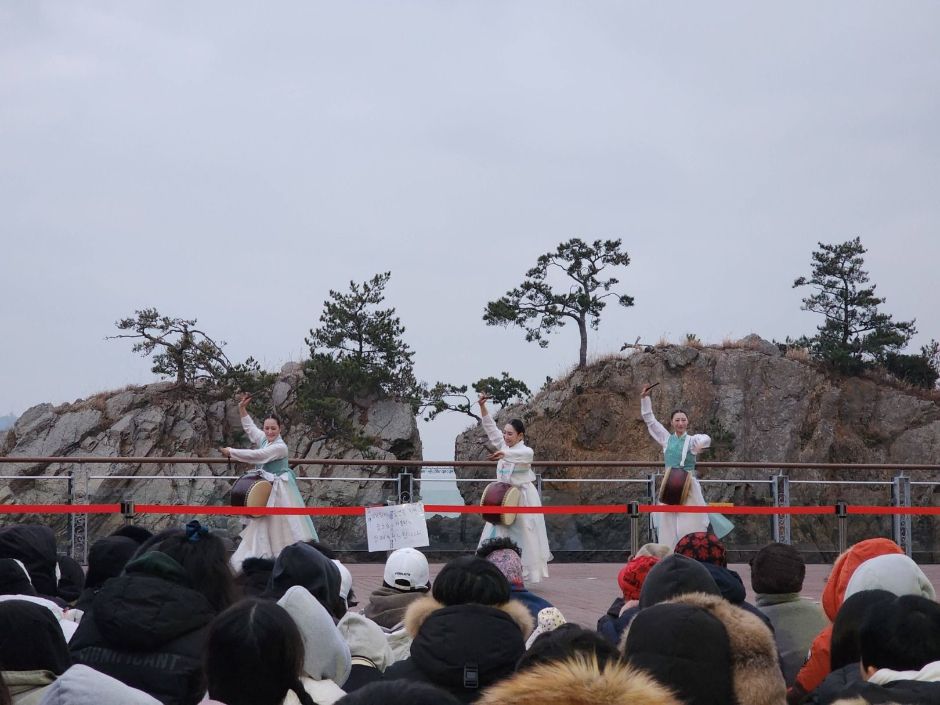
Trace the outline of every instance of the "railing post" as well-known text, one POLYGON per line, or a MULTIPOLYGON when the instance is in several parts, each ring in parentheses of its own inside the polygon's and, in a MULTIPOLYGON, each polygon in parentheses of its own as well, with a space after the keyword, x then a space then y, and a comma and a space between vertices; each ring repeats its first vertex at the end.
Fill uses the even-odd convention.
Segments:
POLYGON ((132 500, 122 500, 120 503, 120 510, 123 517, 125 525, 131 525, 136 513, 135 506, 135 502, 132 500))
POLYGON ((640 517, 639 502, 633 501, 627 505, 630 522, 631 557, 635 556, 639 549, 639 521, 640 517))
POLYGON ((847 503, 843 501, 838 501, 835 506, 838 525, 838 531, 839 553, 841 554, 845 552, 847 548, 847 503))
MULTIPOLYGON (((648 485, 648 495, 650 504, 656 504, 657 492, 657 480, 660 474, 655 472, 648 475, 647 483, 648 485)), ((649 528, 649 534, 651 537, 655 536, 657 542, 659 539, 659 534, 657 529, 657 525, 655 521, 656 515, 650 511, 648 520, 649 528)))
MULTIPOLYGON (((772 478, 773 483, 772 487, 774 508, 790 507, 790 496, 789 477, 781 472, 772 478)), ((773 540, 778 543, 791 544, 791 516, 788 514, 776 514, 773 518, 773 540)))
POLYGON ((399 504, 410 503, 413 498, 413 488, 414 478, 412 473, 407 471, 400 471, 397 477, 397 500, 399 504))
MULTIPOLYGON (((893 539, 904 551, 906 555, 911 556, 913 547, 912 532, 912 518, 910 514, 904 515, 897 514, 893 516, 893 539)), ((902 472, 893 477, 892 488, 892 498, 894 507, 911 507, 911 489, 910 478, 902 472)))
MULTIPOLYGON (((82 565, 87 565, 88 518, 88 514, 72 514, 70 537, 71 547, 71 557, 82 565)), ((77 463, 77 472, 74 468, 69 482, 70 494, 69 500, 71 504, 87 504, 89 484, 88 472, 82 463, 77 463)))
POLYGON ((541 503, 543 491, 543 477, 541 473, 537 473, 536 476, 536 482, 535 484, 539 498, 541 503))

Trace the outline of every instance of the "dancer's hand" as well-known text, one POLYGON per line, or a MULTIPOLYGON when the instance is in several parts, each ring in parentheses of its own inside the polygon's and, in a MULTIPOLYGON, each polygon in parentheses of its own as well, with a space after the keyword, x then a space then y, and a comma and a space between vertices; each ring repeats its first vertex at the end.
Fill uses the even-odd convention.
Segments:
POLYGON ((485 406, 487 401, 491 399, 491 396, 485 393, 480 393, 478 397, 478 403, 482 410, 485 406))
POLYGON ((492 461, 496 461, 500 460, 505 456, 505 452, 501 450, 492 453, 488 456, 488 460, 492 461))
POLYGON ((224 447, 219 449, 221 454, 227 458, 231 458, 231 452, 230 448, 226 447, 224 447))
POLYGON ((248 393, 243 393, 238 403, 238 408, 241 416, 247 415, 247 408, 252 398, 252 395, 248 393))
POLYGON ((659 385, 659 382, 656 383, 644 385, 643 389, 642 389, 640 397, 642 398, 650 396, 650 393, 653 388, 659 385))

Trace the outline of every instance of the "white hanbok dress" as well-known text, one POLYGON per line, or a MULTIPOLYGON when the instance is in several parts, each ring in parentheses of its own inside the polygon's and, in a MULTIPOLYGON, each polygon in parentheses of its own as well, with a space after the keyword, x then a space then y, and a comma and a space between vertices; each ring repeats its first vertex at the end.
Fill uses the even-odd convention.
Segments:
MULTIPOLYGON (((711 439, 707 434, 684 435, 680 438, 666 430, 661 423, 657 421, 652 411, 652 403, 650 397, 641 397, 641 414, 651 436, 663 449, 667 467, 685 467, 692 475, 692 484, 684 505, 689 506, 707 506, 699 480, 695 476, 695 463, 697 454, 711 446, 711 439)), ((653 523, 657 530, 657 539, 659 543, 673 547, 684 536, 690 533, 708 531, 710 522, 714 532, 721 538, 733 529, 733 524, 720 514, 691 513, 670 513, 653 513, 653 523)))
MULTIPOLYGON (((272 482, 272 491, 267 503, 267 507, 301 507, 305 506, 294 476, 287 463, 288 448, 280 436, 270 444, 265 435, 254 423, 249 415, 241 418, 243 429, 257 449, 230 449, 230 458, 235 461, 256 464, 256 469, 251 471, 272 482)), ((238 573, 244 560, 253 557, 264 557, 275 558, 282 549, 294 543, 318 538, 310 516, 304 515, 272 515, 250 518, 241 535, 241 542, 231 559, 232 568, 238 573)))
MULTIPOLYGON (((495 525, 486 521, 479 544, 496 537, 509 537, 522 549, 523 579, 528 583, 538 583, 549 575, 547 565, 553 558, 549 548, 544 515, 538 514, 520 513, 511 526, 495 525)), ((506 445, 502 433, 489 414, 482 416, 482 425, 491 444, 504 453, 497 466, 497 481, 508 482, 521 490, 521 506, 541 506, 541 501, 534 483, 536 478, 531 468, 534 452, 521 441, 512 447, 506 445)))

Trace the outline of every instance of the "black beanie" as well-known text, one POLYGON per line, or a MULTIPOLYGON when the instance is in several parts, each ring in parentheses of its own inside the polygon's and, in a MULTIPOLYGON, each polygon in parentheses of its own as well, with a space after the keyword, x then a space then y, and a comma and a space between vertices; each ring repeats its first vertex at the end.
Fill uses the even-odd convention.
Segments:
POLYGON ((798 593, 802 590, 803 583, 805 576, 805 564, 798 551, 789 545, 778 543, 771 543, 761 549, 751 561, 751 584, 755 593, 764 594, 775 594, 798 593))
POLYGON ((709 573, 704 564, 680 554, 671 554, 660 561, 650 570, 640 591, 639 606, 644 609, 687 593, 699 592, 719 596, 721 593, 715 581, 709 573))
POLYGON ((35 596, 36 592, 31 583, 28 574, 23 566, 14 559, 8 558, 0 559, 0 595, 26 595, 35 596))
POLYGON ((124 536, 116 536, 112 535, 98 540, 91 546, 88 556, 88 571, 85 586, 89 588, 99 588, 110 578, 119 576, 127 563, 140 546, 135 540, 124 536))

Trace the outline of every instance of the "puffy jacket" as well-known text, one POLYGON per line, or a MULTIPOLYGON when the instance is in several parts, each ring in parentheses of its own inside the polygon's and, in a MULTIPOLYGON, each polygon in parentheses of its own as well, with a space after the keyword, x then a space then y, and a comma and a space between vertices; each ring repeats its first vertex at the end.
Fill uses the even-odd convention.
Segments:
POLYGON ((194 705, 204 694, 201 671, 202 653, 209 625, 216 613, 203 594, 192 588, 183 567, 167 555, 153 551, 128 564, 124 575, 109 580, 99 591, 69 645, 75 663, 84 664, 151 695, 167 705, 194 705))
POLYGON ((525 606, 513 600, 497 607, 472 604, 445 606, 430 597, 425 597, 410 606, 405 617, 406 628, 414 638, 409 659, 392 664, 385 672, 385 680, 407 679, 430 683, 446 690, 463 702, 473 702, 479 698, 485 688, 512 674, 516 663, 525 651, 525 640, 533 628, 532 618, 525 606))

